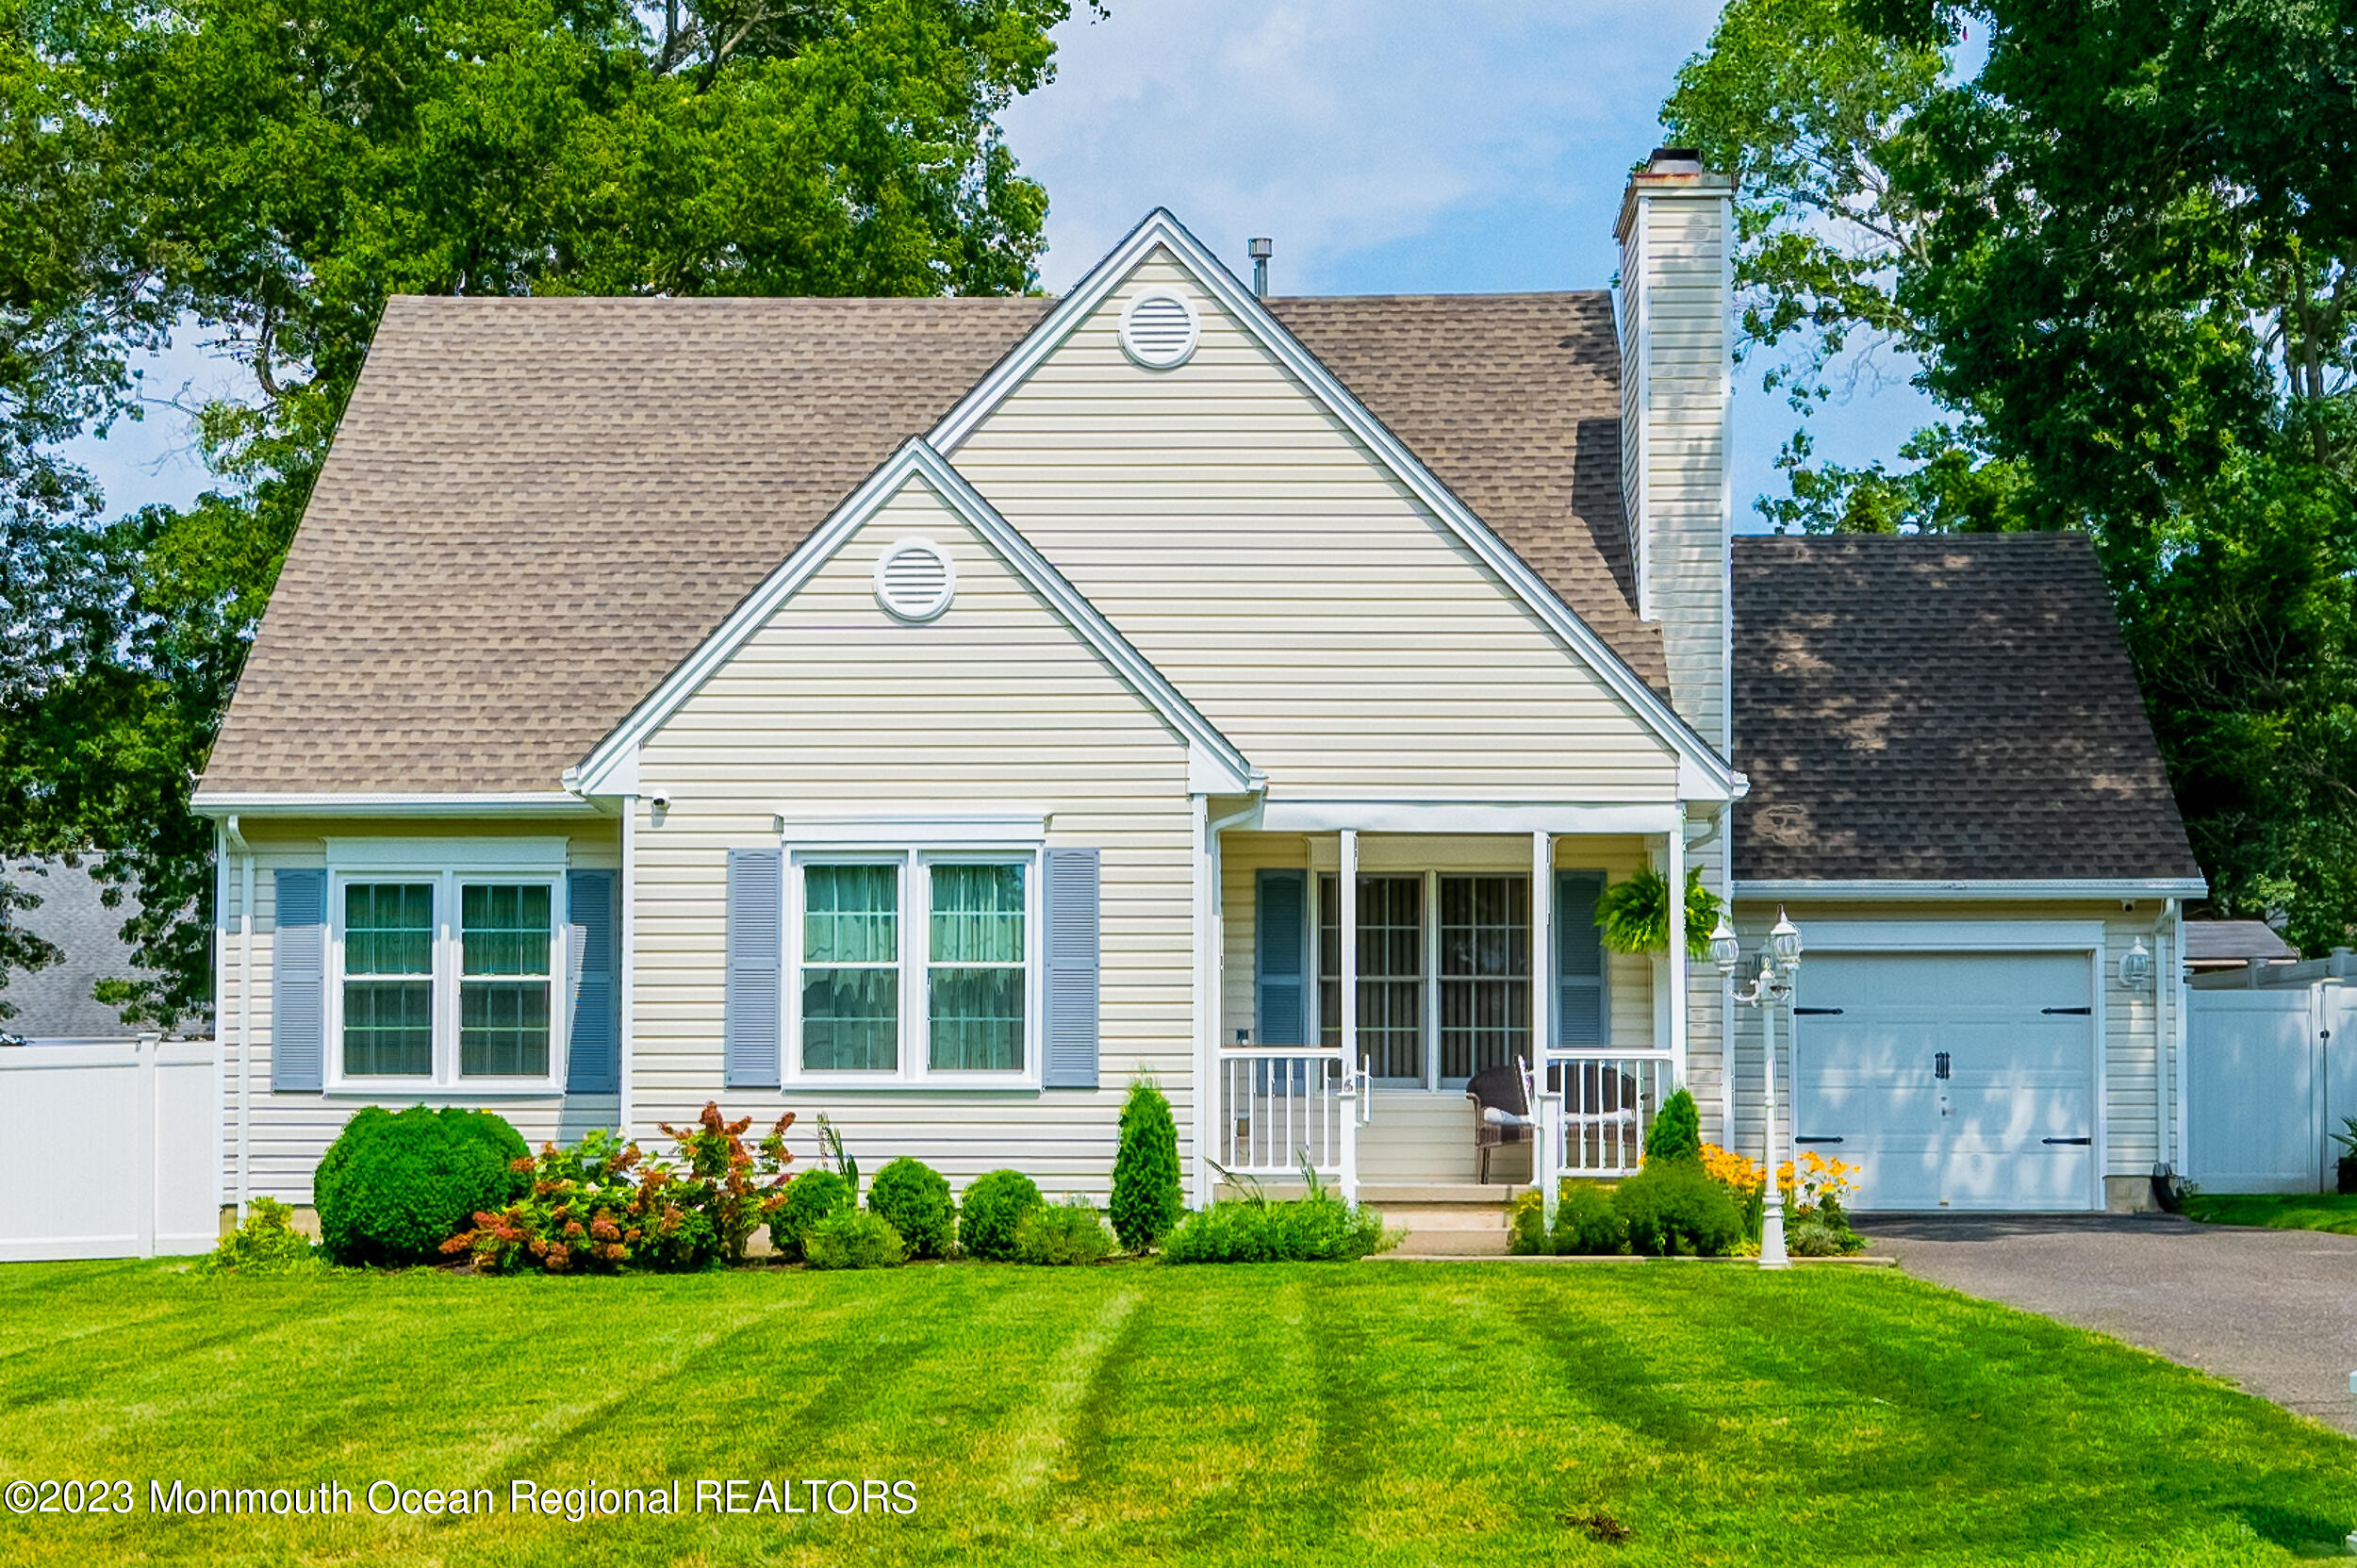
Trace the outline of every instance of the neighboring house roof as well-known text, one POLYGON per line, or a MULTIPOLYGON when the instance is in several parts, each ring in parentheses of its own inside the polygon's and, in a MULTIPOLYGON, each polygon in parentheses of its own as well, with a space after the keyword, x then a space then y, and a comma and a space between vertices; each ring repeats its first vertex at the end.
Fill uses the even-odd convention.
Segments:
MULTIPOLYGON (((546 791, 658 685, 904 439, 927 431, 1038 322, 1054 302, 1035 299, 402 299, 391 300, 257 636, 203 782, 204 792, 546 791)), ((1605 294, 1278 301, 1278 318, 1650 685, 1665 685, 1658 633, 1629 610, 1617 466, 1618 365, 1605 294)))
POLYGON ((33 1039, 126 1039, 138 1032, 124 1025, 114 1008, 94 999, 91 992, 97 980, 111 977, 133 978, 141 973, 132 963, 130 949, 118 933, 133 910, 126 906, 108 909, 102 901, 102 888, 87 867, 70 867, 58 861, 12 861, 0 867, 0 875, 41 901, 38 908, 17 912, 12 917, 25 928, 59 948, 63 956, 58 964, 31 971, 11 970, 0 999, 17 1009, 16 1015, 0 1019, 0 1033, 33 1039))
POLYGON ((2261 920, 2187 920, 2184 926, 2185 962, 2190 966, 2239 966, 2253 960, 2270 963, 2296 962, 2299 955, 2282 936, 2261 920))
POLYGON ((1737 804, 1733 869, 1738 882, 1903 880, 2093 881, 2200 878, 2094 554, 2085 536, 2069 533, 1953 536, 1739 536, 1733 553, 1733 761, 1751 780, 1750 795, 1737 804))

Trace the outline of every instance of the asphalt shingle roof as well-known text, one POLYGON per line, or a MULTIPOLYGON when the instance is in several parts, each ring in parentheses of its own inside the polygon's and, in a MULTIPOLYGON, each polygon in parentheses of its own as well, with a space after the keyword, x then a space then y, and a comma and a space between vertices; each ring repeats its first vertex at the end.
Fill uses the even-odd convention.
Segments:
MULTIPOLYGON (((1038 322, 1052 302, 1036 299, 401 299, 390 302, 258 634, 203 782, 206 792, 545 791, 582 758, 901 441, 929 428, 1038 322)), ((1618 472, 1618 361, 1607 293, 1273 301, 1277 315, 1650 684, 1665 684, 1658 631, 1632 614, 1618 472)))
POLYGON ((2189 878, 2199 876, 2092 550, 2083 535, 1927 536, 1739 536, 1734 545, 1734 761, 1752 783, 1736 814, 1733 869, 1739 880, 2189 878))

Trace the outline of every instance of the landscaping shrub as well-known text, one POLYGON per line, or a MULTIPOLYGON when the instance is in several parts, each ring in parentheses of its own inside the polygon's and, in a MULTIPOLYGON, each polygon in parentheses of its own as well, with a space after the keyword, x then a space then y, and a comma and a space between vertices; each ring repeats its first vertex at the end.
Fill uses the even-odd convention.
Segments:
POLYGON ((1646 1135, 1644 1149, 1645 1162, 1701 1161, 1702 1151, 1698 1108, 1689 1091, 1680 1088, 1664 1101, 1646 1135))
POLYGON ((617 1270, 625 1266, 677 1273, 741 1260, 751 1230, 775 1217, 786 1202, 783 1136, 795 1118, 783 1114, 754 1149, 741 1138, 750 1118, 730 1123, 709 1103, 696 1126, 684 1131, 669 1129, 686 1160, 684 1167, 644 1155, 608 1131, 595 1131, 569 1150, 546 1143, 539 1157, 523 1161, 529 1190, 519 1199, 475 1211, 470 1227, 449 1236, 438 1246, 446 1254, 470 1253, 480 1269, 497 1272, 537 1266, 553 1273, 617 1270))
POLYGON ((1611 1189, 1594 1181, 1567 1179, 1560 1180, 1555 1225, 1551 1233, 1546 1230, 1541 1194, 1535 1189, 1517 1198, 1510 1220, 1509 1252, 1524 1255, 1616 1255, 1628 1251, 1626 1224, 1617 1213, 1611 1189))
POLYGON ((1015 1229, 1015 1258, 1022 1263, 1039 1265, 1063 1265, 1096 1263, 1111 1254, 1116 1242, 1093 1206, 1080 1199, 1062 1204, 1043 1205, 1021 1215, 1015 1229))
POLYGON ((293 1228, 291 1208, 266 1196, 253 1199, 247 1218, 196 1266, 200 1276, 229 1272, 250 1278, 317 1272, 322 1267, 309 1240, 293 1228))
POLYGON ((1786 1229, 1788 1254, 1797 1257, 1839 1257, 1852 1255, 1863 1249, 1866 1242, 1844 1223, 1837 1227, 1819 1214, 1805 1213, 1796 1217, 1786 1229))
POLYGON ((1379 1214, 1324 1193, 1291 1201, 1224 1200, 1185 1215, 1165 1243, 1165 1258, 1173 1263, 1210 1263, 1292 1261, 1348 1261, 1383 1249, 1393 1239, 1383 1230, 1379 1214))
POLYGON ((1659 1161, 1649 1158, 1639 1173, 1618 1183, 1612 1205, 1626 1227, 1629 1246, 1640 1254, 1673 1256, 1688 1251, 1701 1256, 1721 1256, 1735 1250, 1741 1241, 1741 1225, 1733 1200, 1726 1190, 1706 1173, 1698 1161, 1659 1161))
POLYGON ((1615 1192, 1594 1181, 1567 1180, 1561 1181, 1551 1249, 1562 1255, 1616 1255, 1628 1251, 1628 1224, 1618 1209, 1615 1192))
POLYGON ((468 1226, 476 1213, 502 1209, 519 1195, 522 1179, 511 1166, 517 1158, 529 1162, 529 1149, 510 1126, 490 1113, 417 1106, 396 1113, 371 1106, 353 1116, 315 1172, 314 1190, 323 1248, 331 1261, 347 1265, 406 1265, 435 1259, 444 1239, 468 1226))
POLYGON ((1175 1121, 1168 1100, 1151 1078, 1132 1081, 1122 1111, 1110 1208, 1112 1223, 1124 1249, 1142 1256, 1159 1246, 1178 1222, 1183 1208, 1175 1121))
POLYGON ((802 1255, 809 1267, 819 1270, 886 1268, 901 1265, 907 1255, 903 1238, 888 1220, 875 1212, 850 1209, 831 1213, 812 1227, 801 1238, 802 1255))
POLYGON ((768 1232, 774 1252, 786 1263, 802 1261, 803 1239, 812 1228, 829 1215, 856 1207, 856 1196, 847 1181, 833 1170, 816 1166, 795 1178, 784 1190, 783 1202, 771 1213, 768 1232))
POLYGON ((911 1258, 939 1258, 948 1254, 955 1243, 955 1209, 947 1180, 930 1167, 913 1158, 901 1157, 887 1164, 874 1177, 867 1200, 870 1210, 893 1224, 911 1258))
POLYGON ((959 1239, 964 1251, 970 1257, 1007 1261, 1014 1257, 1017 1227, 1024 1215, 1046 1205, 1037 1184, 1022 1173, 1010 1169, 990 1172, 968 1185, 959 1210, 959 1239))

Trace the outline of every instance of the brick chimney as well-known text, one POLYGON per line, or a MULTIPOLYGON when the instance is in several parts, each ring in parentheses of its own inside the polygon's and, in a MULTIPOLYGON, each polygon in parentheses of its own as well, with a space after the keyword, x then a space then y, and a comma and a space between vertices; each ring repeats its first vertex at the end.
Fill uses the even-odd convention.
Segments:
POLYGON ((1630 177, 1614 231, 1622 246, 1619 331, 1621 353, 1623 486, 1640 617, 1661 625, 1673 705, 1723 755, 1729 749, 1729 556, 1732 516, 1729 460, 1733 379, 1731 254, 1733 179, 1706 171, 1692 150, 1664 148, 1630 177))

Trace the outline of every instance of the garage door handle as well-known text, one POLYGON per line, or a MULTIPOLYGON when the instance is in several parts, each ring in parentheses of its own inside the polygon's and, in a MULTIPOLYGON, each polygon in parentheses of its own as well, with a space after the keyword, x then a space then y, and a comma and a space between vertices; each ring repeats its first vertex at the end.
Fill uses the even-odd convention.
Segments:
POLYGON ((2087 1146, 2091 1144, 2091 1138, 2085 1136, 2078 1137, 2047 1137, 2041 1141, 2047 1145, 2087 1146))
POLYGON ((1842 1008, 1803 1007, 1796 1007, 1792 1010, 1796 1015, 1838 1015, 1843 1013, 1842 1008))
POLYGON ((2050 1007, 2040 1010, 2044 1015, 2091 1015, 2091 1008, 2085 1006, 2076 1007, 2050 1007))
POLYGON ((1841 1144, 1844 1140, 1843 1136, 1836 1135, 1834 1136, 1796 1136, 1793 1141, 1797 1145, 1841 1144))

